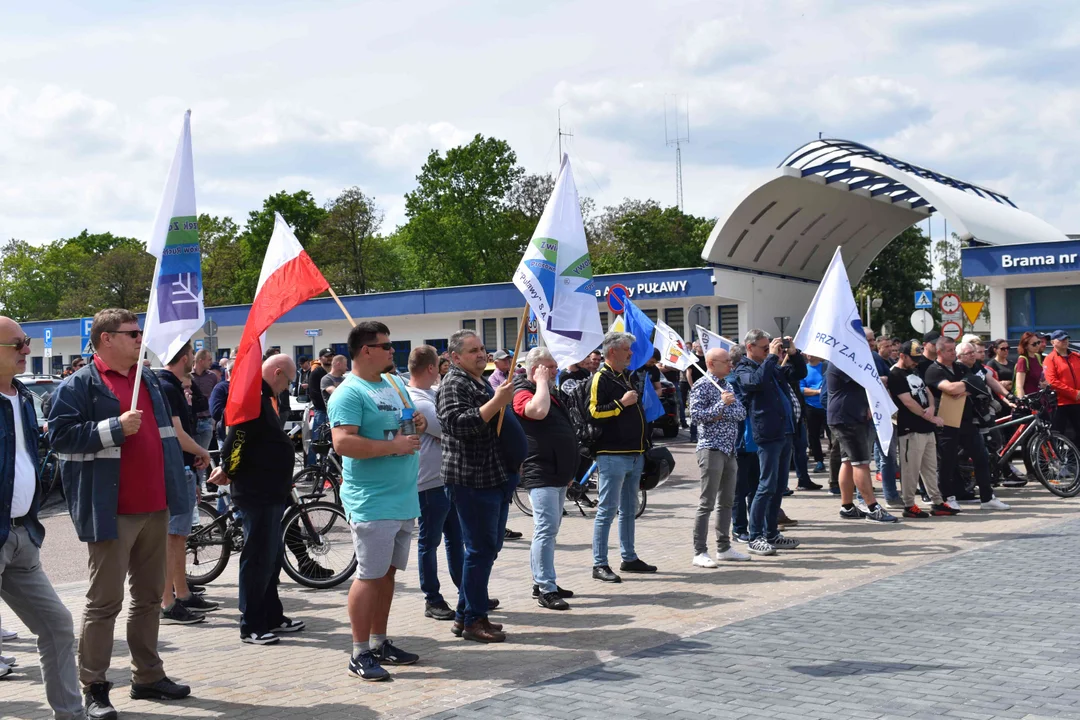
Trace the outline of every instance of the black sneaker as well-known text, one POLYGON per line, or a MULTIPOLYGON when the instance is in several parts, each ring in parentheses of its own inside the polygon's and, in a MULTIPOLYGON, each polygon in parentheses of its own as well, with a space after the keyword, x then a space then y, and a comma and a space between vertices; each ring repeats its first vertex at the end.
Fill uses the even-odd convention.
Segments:
POLYGON ((203 596, 196 595, 193 593, 186 598, 176 598, 177 602, 189 610, 203 613, 217 610, 221 607, 219 603, 206 600, 203 596))
POLYGON ((201 613, 197 613, 190 610, 179 601, 175 601, 167 608, 160 609, 160 619, 161 623, 166 624, 190 625, 200 623, 205 621, 205 615, 201 613))
POLYGON ((380 664, 378 659, 372 651, 366 650, 350 660, 348 670, 350 674, 367 681, 383 681, 388 679, 390 675, 380 664))
POLYGON ((263 633, 261 634, 252 632, 246 635, 241 635, 241 641, 246 644, 267 645, 277 644, 281 639, 275 634, 271 632, 263 633))
POLYGON ((519 532, 506 528, 504 531, 504 539, 509 540, 514 540, 523 537, 523 533, 519 532))
POLYGON ((866 514, 856 506, 854 505, 849 509, 841 508, 839 514, 842 519, 853 519, 858 520, 864 518, 866 514))
POLYGON ((489 602, 488 611, 493 611, 500 606, 500 600, 497 598, 489 598, 489 602))
POLYGON ((109 693, 113 685, 111 682, 92 683, 84 693, 84 700, 86 716, 90 720, 116 720, 118 716, 117 712, 110 702, 109 693))
POLYGON ((299 571, 301 575, 312 580, 318 581, 330 579, 334 576, 334 572, 320 565, 313 560, 309 559, 301 563, 299 571))
POLYGON ((652 573, 657 571, 657 567, 647 564, 639 558, 629 562, 623 561, 620 566, 620 570, 623 572, 640 573, 652 573))
POLYGON ((301 631, 305 628, 305 624, 303 621, 299 620, 284 618, 281 624, 270 631, 273 633, 289 633, 301 631))
POLYGON ((570 606, 566 602, 557 592, 548 592, 543 594, 538 598, 537 602, 540 607, 553 610, 568 610, 570 606))
POLYGON ((188 589, 191 594, 200 596, 205 595, 206 589, 204 586, 196 585, 190 585, 189 583, 188 589))
POLYGON ((810 480, 806 480, 808 481, 798 483, 797 488, 800 490, 807 490, 811 491, 816 490, 821 490, 823 486, 810 480))
POLYGON ((604 565, 602 566, 594 566, 592 573, 592 577, 603 582, 612 583, 621 583, 621 577, 613 572, 609 566, 604 565))
MULTIPOLYGON (((574 596, 574 592, 557 586, 557 594, 562 598, 571 598, 574 596)), ((539 585, 533 584, 532 597, 537 600, 541 595, 539 585)))
POLYGON ((441 600, 436 603, 426 603, 424 613, 425 617, 443 621, 452 620, 455 618, 455 611, 449 607, 445 600, 441 600))
POLYGON ((132 683, 130 689, 130 698, 135 699, 175 700, 188 697, 191 692, 190 686, 177 684, 166 676, 154 683, 144 684, 132 683))
POLYGON ((420 659, 419 655, 407 652, 398 648, 392 644, 391 640, 387 639, 382 644, 377 655, 379 660, 395 665, 409 665, 414 664, 420 659))

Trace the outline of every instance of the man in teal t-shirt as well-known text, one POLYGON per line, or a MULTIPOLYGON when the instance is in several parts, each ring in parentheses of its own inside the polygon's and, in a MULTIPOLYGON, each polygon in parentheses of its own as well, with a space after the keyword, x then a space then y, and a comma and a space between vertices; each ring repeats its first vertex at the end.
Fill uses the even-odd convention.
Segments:
POLYGON ((327 409, 335 451, 343 458, 342 502, 349 518, 358 563, 356 576, 347 599, 354 644, 348 671, 364 680, 385 680, 390 676, 380 663, 400 665, 416 663, 419 657, 396 647, 385 638, 396 570, 406 568, 415 520, 420 514, 416 489, 419 470, 420 435, 427 426, 422 413, 413 414, 414 430, 409 434, 402 433, 402 420, 415 412, 404 383, 386 372, 393 369, 393 351, 388 328, 381 322, 364 321, 349 331, 348 346, 353 364, 352 371, 330 397, 327 409))

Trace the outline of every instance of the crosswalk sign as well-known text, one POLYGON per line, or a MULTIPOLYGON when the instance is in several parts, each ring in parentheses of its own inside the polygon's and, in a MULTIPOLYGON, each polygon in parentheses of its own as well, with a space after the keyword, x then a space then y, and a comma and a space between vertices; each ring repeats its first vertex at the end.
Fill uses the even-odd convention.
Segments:
POLYGON ((916 309, 930 309, 933 305, 933 295, 932 291, 928 289, 915 291, 914 298, 914 305, 916 309))

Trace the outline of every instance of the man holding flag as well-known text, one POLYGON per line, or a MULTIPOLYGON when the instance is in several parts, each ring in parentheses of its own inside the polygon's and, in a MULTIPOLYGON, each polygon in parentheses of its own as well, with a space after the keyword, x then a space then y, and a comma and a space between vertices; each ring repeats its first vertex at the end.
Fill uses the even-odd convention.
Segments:
POLYGON ((828 397, 827 420, 833 431, 833 441, 840 444, 842 459, 839 481, 842 501, 841 518, 893 523, 899 521, 876 503, 871 482, 869 468, 872 445, 870 429, 875 426, 881 447, 889 447, 893 430, 891 418, 896 408, 876 369, 872 351, 867 341, 840 251, 838 247, 795 337, 795 345, 808 354, 826 359, 831 364, 827 373, 828 397), (854 492, 857 487, 869 511, 865 512, 854 505, 854 492))

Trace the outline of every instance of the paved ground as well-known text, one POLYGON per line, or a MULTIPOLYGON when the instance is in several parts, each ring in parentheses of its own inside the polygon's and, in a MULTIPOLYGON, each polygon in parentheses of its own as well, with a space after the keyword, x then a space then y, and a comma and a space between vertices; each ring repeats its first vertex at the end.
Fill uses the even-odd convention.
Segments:
MULTIPOLYGON (((1080 717, 1076 557, 1080 544, 1079 501, 1058 500, 1037 485, 1000 493, 1015 510, 991 515, 974 510, 954 519, 934 518, 887 527, 838 520, 836 499, 823 493, 798 493, 784 502, 788 514, 802 522, 789 533, 805 542, 800 550, 710 571, 691 567, 691 520, 696 500, 696 473, 690 446, 675 447, 679 473, 651 497, 638 529, 639 554, 663 571, 653 576, 628 577, 622 586, 603 585, 589 579, 591 520, 574 515, 565 519, 557 556, 560 584, 578 591, 570 613, 545 612, 531 601, 527 541, 508 544, 496 565, 491 587, 506 609, 495 616, 511 633, 505 645, 483 646, 454 639, 447 624, 423 618, 414 565, 401 574, 390 627, 395 642, 424 656, 420 665, 397 670, 391 683, 365 685, 345 675, 349 639, 343 588, 318 592, 283 583, 286 612, 308 621, 308 630, 273 647, 259 648, 238 643, 235 562, 209 592, 226 606, 203 626, 162 628, 162 654, 171 677, 193 684, 195 698, 170 705, 130 701, 122 691, 129 680, 124 642, 118 637, 110 676, 119 686, 113 698, 124 717, 370 718, 375 717, 575 717, 659 714, 680 717, 916 717, 1080 717)), ((47 718, 32 643, 22 639, 4 647, 22 658, 23 671, 0 682, 0 718, 47 718)), ((58 584, 64 600, 80 618, 85 580, 58 584)), ((46 569, 57 553, 77 558, 82 549, 51 534, 46 569)), ((531 521, 512 509, 511 526, 529 535, 531 521)), ((22 630, 8 611, 4 625, 22 630)))

